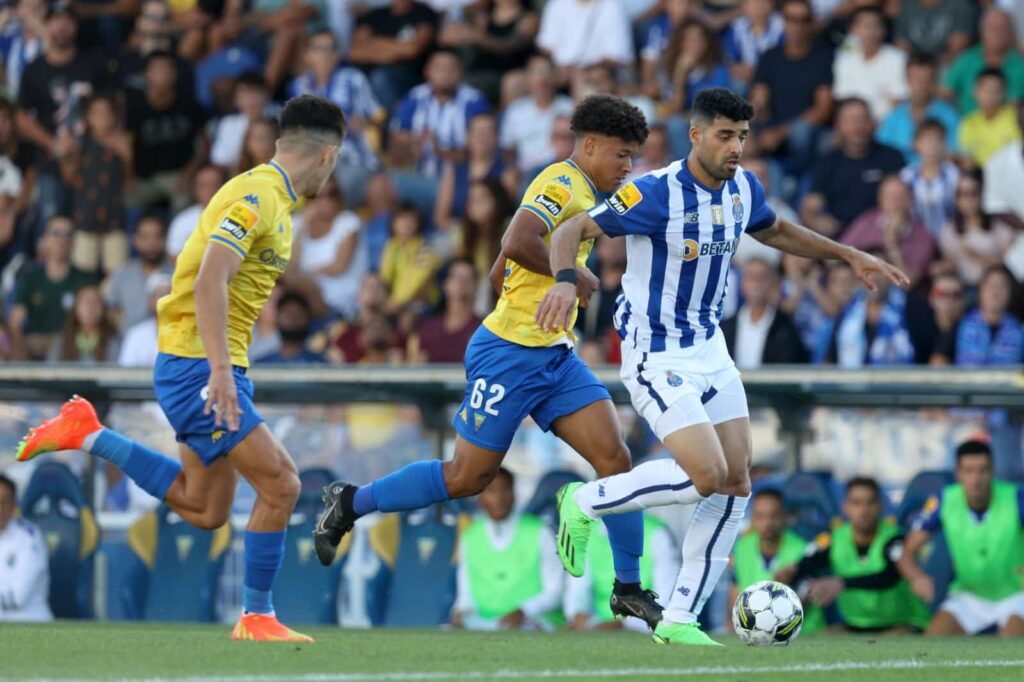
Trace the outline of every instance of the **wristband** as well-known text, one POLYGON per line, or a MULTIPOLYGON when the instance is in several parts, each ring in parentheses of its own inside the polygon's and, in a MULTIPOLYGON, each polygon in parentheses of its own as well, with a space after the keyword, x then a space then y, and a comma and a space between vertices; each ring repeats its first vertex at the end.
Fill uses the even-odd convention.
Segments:
POLYGON ((560 270, 556 273, 555 278, 556 282, 562 283, 563 282, 576 285, 577 281, 577 271, 573 268, 568 268, 560 270))

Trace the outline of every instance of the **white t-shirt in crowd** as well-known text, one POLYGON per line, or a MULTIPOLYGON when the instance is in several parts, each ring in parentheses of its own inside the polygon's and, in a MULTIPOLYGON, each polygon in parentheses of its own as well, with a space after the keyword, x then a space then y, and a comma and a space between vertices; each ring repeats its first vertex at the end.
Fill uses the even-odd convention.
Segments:
POLYGON ((748 306, 742 306, 739 310, 737 316, 736 335, 734 347, 734 359, 736 366, 742 369, 756 368, 761 366, 768 333, 776 313, 775 308, 769 307, 759 321, 753 321, 748 306))
POLYGON ((865 99, 869 105, 872 115, 876 122, 883 120, 895 104, 908 96, 908 89, 905 76, 907 56, 903 51, 891 45, 883 45, 879 51, 870 61, 866 60, 862 51, 854 41, 847 41, 837 54, 833 65, 834 77, 833 92, 835 99, 839 99, 856 96, 865 99))
POLYGON ((150 317, 130 327, 125 334, 122 343, 118 360, 119 365, 125 367, 154 367, 157 356, 158 327, 156 318, 150 317))
POLYGON ((1015 142, 995 153, 984 166, 983 210, 989 214, 1012 213, 1024 221, 1024 143, 1015 142))
POLYGON ((531 97, 521 98, 510 104, 503 115, 500 130, 500 144, 503 149, 515 151, 518 169, 529 172, 555 161, 551 149, 551 132, 555 119, 560 116, 571 117, 574 107, 573 101, 567 96, 557 96, 547 108, 541 109, 531 97))
POLYGON ((537 42, 539 46, 550 53, 557 66, 588 66, 607 61, 624 64, 633 61, 633 43, 628 16, 620 0, 550 0, 545 7, 541 19, 537 42))
POLYGON ((176 258, 182 251, 187 240, 198 226, 203 207, 195 204, 178 213, 172 220, 169 226, 166 248, 169 255, 176 258))
POLYGON ((334 218, 331 228, 324 236, 317 238, 310 237, 305 226, 301 227, 301 248, 298 265, 301 272, 309 274, 317 281, 325 302, 336 312, 347 318, 353 317, 357 311, 357 296, 361 281, 369 270, 369 257, 365 242, 359 233, 362 227, 359 217, 352 211, 343 211, 334 218), (355 250, 347 268, 342 274, 334 276, 311 274, 318 269, 330 265, 335 259, 339 247, 353 234, 357 240, 355 250))

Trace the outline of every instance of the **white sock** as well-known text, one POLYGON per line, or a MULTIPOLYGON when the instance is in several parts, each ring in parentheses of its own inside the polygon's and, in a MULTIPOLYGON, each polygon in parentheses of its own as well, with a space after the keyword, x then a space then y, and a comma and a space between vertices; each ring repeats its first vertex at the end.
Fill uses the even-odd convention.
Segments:
POLYGON ((576 490, 574 498, 584 513, 593 519, 608 515, 674 504, 695 504, 703 499, 684 470, 673 459, 660 459, 639 465, 630 471, 587 483, 576 490))
POLYGON ((713 494, 699 504, 692 518, 683 543, 682 553, 683 561, 669 604, 664 613, 665 621, 676 623, 694 623, 718 582, 730 556, 749 497, 737 497, 718 494, 713 494))
POLYGON ((84 438, 82 448, 83 451, 92 453, 92 448, 103 429, 101 429, 89 434, 84 438))

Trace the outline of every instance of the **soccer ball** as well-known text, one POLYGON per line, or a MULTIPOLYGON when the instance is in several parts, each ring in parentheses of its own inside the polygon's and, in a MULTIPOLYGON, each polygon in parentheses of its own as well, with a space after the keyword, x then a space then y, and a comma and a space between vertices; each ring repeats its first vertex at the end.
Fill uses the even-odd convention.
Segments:
POLYGON ((797 638, 802 626, 804 617, 802 604, 796 593, 786 585, 773 581, 761 581, 750 586, 741 593, 733 606, 732 617, 735 633, 749 646, 785 646, 797 638))

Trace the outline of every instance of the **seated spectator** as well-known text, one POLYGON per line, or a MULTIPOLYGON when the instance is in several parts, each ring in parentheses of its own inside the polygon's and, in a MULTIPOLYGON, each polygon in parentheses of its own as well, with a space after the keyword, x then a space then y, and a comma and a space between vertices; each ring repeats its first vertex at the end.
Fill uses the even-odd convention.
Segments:
POLYGON ((662 68, 664 54, 672 38, 685 21, 692 19, 707 20, 707 15, 696 0, 663 0, 659 5, 662 10, 650 23, 640 49, 642 90, 649 97, 656 100, 660 99, 665 88, 665 75, 662 68))
MULTIPOLYGON (((731 608, 741 592, 755 583, 765 580, 773 580, 776 572, 783 568, 799 563, 804 556, 808 546, 807 541, 786 526, 787 516, 783 494, 774 488, 763 488, 751 497, 750 530, 739 538, 735 544, 731 560, 733 580, 729 590, 727 615, 724 621, 727 631, 732 631, 731 608)), ((801 634, 811 634, 825 628, 824 612, 814 604, 804 604, 804 622, 801 629, 801 634)))
POLYGON ((0 621, 53 621, 53 615, 49 606, 49 553, 45 539, 39 528, 29 521, 15 514, 18 510, 16 484, 9 478, 0 474, 0 556, 5 557, 0 563, 0 621))
POLYGON ((916 160, 902 170, 899 177, 909 187, 912 197, 913 213, 922 223, 931 236, 937 238, 954 213, 955 190, 960 177, 960 169, 950 160, 946 142, 946 131, 942 123, 933 119, 926 119, 918 127, 915 133, 914 146, 916 160))
POLYGON ((473 264, 477 274, 479 285, 475 298, 474 309, 483 314, 492 310, 495 295, 488 278, 492 266, 499 257, 502 237, 515 209, 510 196, 500 184, 492 180, 474 183, 470 189, 466 219, 458 235, 455 253, 473 264))
POLYGON ((3 170, 0 174, 0 182, 4 194, 14 200, 12 207, 16 212, 21 213, 28 207, 33 187, 31 170, 35 161, 35 148, 21 138, 17 126, 17 116, 14 104, 0 98, 0 156, 3 160, 3 170))
POLYGON ((763 364, 780 363, 805 363, 808 359, 807 351, 791 318, 778 308, 780 296, 778 272, 768 263, 757 258, 749 258, 743 263, 740 287, 744 301, 735 317, 722 321, 722 331, 731 355, 740 369, 757 368, 763 364))
POLYGON ((838 312, 828 292, 825 270, 819 262, 790 254, 783 254, 781 260, 783 276, 780 289, 779 309, 792 319, 800 336, 804 348, 813 352, 820 344, 821 337, 830 319, 838 312))
MULTIPOLYGON (((663 125, 656 124, 649 126, 648 137, 641 147, 639 156, 633 161, 633 168, 629 180, 633 180, 646 173, 666 167, 673 162, 674 158, 667 129, 663 125)), ((744 167, 749 170, 749 162, 744 162, 744 167)))
POLYGON ((657 122, 659 118, 656 105, 654 100, 641 94, 633 94, 633 88, 628 84, 624 84, 618 76, 615 67, 605 63, 590 66, 577 70, 571 89, 573 100, 577 102, 583 101, 587 96, 598 94, 610 95, 620 97, 637 107, 641 111, 649 125, 657 122))
POLYGON ((78 141, 66 132, 58 133, 58 151, 62 177, 72 191, 72 212, 76 227, 72 257, 75 267, 92 274, 102 273, 108 275, 122 266, 128 255, 123 194, 130 181, 131 155, 131 140, 119 124, 112 95, 93 95, 85 105, 86 132, 78 141))
POLYGON ((966 308, 966 294, 964 284, 954 273, 940 273, 932 277, 932 287, 929 293, 929 304, 934 313, 938 335, 938 339, 929 362, 933 366, 949 365, 955 355, 955 343, 957 328, 966 308))
POLYGON ((924 54, 936 59, 944 65, 950 63, 969 46, 974 32, 972 26, 975 20, 975 12, 968 0, 902 0, 895 20, 894 33, 896 45, 906 52, 924 54))
POLYGON ((93 281, 93 277, 71 265, 70 256, 73 227, 71 220, 64 216, 55 216, 49 220, 39 245, 37 262, 24 267, 18 275, 15 291, 15 300, 8 321, 14 358, 21 360, 40 360, 47 357, 56 336, 61 331, 75 291, 93 281))
POLYGON ((1016 101, 1024 98, 1024 60, 1017 48, 1012 21, 1006 13, 993 7, 986 10, 981 19, 978 44, 964 51, 950 66, 943 79, 943 93, 955 103, 961 116, 971 113, 979 107, 975 97, 975 85, 981 72, 988 68, 996 68, 1001 70, 1006 80, 1006 92, 1010 100, 1016 101))
MULTIPOLYGON (((401 364, 404 360, 404 351, 399 345, 399 340, 402 336, 390 319, 380 314, 371 314, 360 327, 358 335, 358 343, 363 350, 363 354, 358 362, 362 364, 377 365, 394 365, 401 364)), ((387 407, 388 411, 393 411, 394 407, 387 407)))
POLYGON ((513 101, 502 114, 499 138, 500 146, 507 156, 508 161, 519 169, 525 181, 532 180, 532 172, 559 159, 552 152, 550 143, 555 119, 560 116, 569 118, 573 110, 573 100, 556 92, 554 67, 550 58, 539 54, 529 60, 526 71, 527 85, 530 95, 513 101))
POLYGON ((827 236, 840 236, 856 218, 874 206, 878 196, 878 188, 885 176, 899 172, 904 166, 903 156, 895 149, 876 143, 873 139, 872 121, 867 104, 862 100, 854 98, 841 102, 837 107, 835 131, 835 149, 819 158, 814 168, 811 190, 803 199, 802 215, 805 224, 827 236))
POLYGON ((414 334, 410 336, 407 356, 410 362, 449 363, 462 363, 467 345, 483 319, 474 313, 474 301, 477 292, 479 276, 472 262, 466 259, 455 259, 449 263, 442 287, 444 298, 444 307, 441 313, 427 317, 419 322, 414 334))
POLYGON ((889 176, 879 185, 877 207, 866 212, 856 219, 842 236, 842 243, 864 250, 882 250, 887 260, 905 273, 914 284, 927 274, 927 269, 935 254, 935 241, 917 218, 912 215, 912 203, 909 189, 898 176, 889 176))
POLYGON ((242 149, 237 166, 230 172, 232 176, 237 175, 270 161, 276 153, 276 143, 279 132, 279 126, 276 118, 266 117, 254 121, 248 126, 243 140, 242 149))
POLYGON ((965 175, 959 179, 955 191, 955 211, 939 235, 938 242, 943 256, 953 264, 959 277, 966 286, 977 287, 984 271, 988 268, 1002 263, 1004 253, 1008 251, 1013 241, 1013 232, 1006 224, 983 211, 981 201, 982 188, 977 176, 965 175))
MULTIPOLYGON (((983 197, 983 211, 1006 223, 1020 234, 1024 232, 1024 192, 1019 191, 1024 185, 1024 146, 1019 140, 992 155, 984 170, 983 197)), ((1024 131, 1024 99, 1017 101, 1017 115, 1018 127, 1024 131)))
POLYGON ((295 292, 284 291, 277 300, 275 306, 277 328, 281 341, 280 348, 275 352, 255 358, 256 364, 317 364, 327 362, 323 354, 310 350, 308 345, 311 334, 312 317, 310 305, 302 295, 295 292))
MULTIPOLYGON (((778 217, 787 221, 799 224, 800 219, 795 210, 775 192, 777 186, 773 182, 773 176, 772 169, 766 161, 756 157, 742 159, 742 165, 744 169, 755 174, 763 186, 768 204, 775 212, 778 217)), ((755 239, 742 240, 734 256, 734 264, 739 263, 750 257, 758 257, 774 266, 778 266, 784 256, 782 252, 755 239)))
POLYGON ((875 121, 882 121, 895 105, 907 96, 908 92, 905 78, 907 57, 903 51, 885 42, 885 18, 880 7, 862 6, 853 13, 850 20, 850 37, 837 54, 833 65, 834 73, 833 96, 838 100, 854 97, 859 97, 867 102, 875 121))
POLYGON ((515 512, 514 476, 506 468, 501 468, 477 499, 482 512, 462 534, 457 573, 456 599, 452 610, 451 623, 454 627, 481 630, 552 630, 563 622, 560 610, 563 586, 563 573, 557 558, 554 535, 539 517, 515 512))
POLYGON ((365 213, 367 217, 364 231, 369 257, 369 269, 374 272, 379 271, 381 260, 385 246, 390 236, 390 227, 392 216, 399 206, 397 191, 388 174, 380 173, 374 175, 367 181, 365 203, 365 213))
POLYGON ((127 263, 110 277, 106 287, 106 302, 109 307, 117 328, 124 330, 140 322, 148 316, 146 300, 138 294, 145 290, 147 279, 157 271, 171 276, 174 270, 166 256, 166 225, 161 217, 154 215, 143 216, 138 224, 133 239, 133 246, 137 256, 127 263))
POLYGON ((939 606, 926 631, 927 635, 945 636, 966 634, 973 635, 994 627, 1001 636, 1024 636, 1024 591, 1021 584, 1021 527, 1024 522, 1024 494, 1016 485, 993 479, 992 451, 986 442, 974 440, 961 443, 956 451, 955 483, 944 488, 940 496, 931 498, 907 538, 899 568, 916 595, 929 604, 935 597, 935 582, 918 564, 917 554, 935 533, 941 530, 945 536, 955 575, 945 601, 939 606))
POLYGON ((908 98, 895 107, 882 121, 876 132, 876 140, 880 143, 896 148, 912 163, 918 160, 913 148, 917 127, 925 120, 932 119, 942 123, 946 132, 948 150, 957 150, 957 133, 959 126, 959 117, 953 105, 937 97, 938 84, 936 63, 930 58, 919 56, 911 56, 907 63, 906 78, 908 90, 908 98))
POLYGON ((498 148, 497 123, 495 117, 489 114, 480 114, 469 120, 466 141, 466 158, 460 161, 444 163, 434 211, 434 224, 437 229, 444 231, 459 224, 466 216, 468 199, 472 186, 479 182, 499 182, 509 194, 518 192, 518 174, 513 166, 506 166, 498 148))
POLYGON ((906 631, 926 626, 929 616, 928 608, 913 593, 897 567, 904 550, 904 535, 893 522, 883 518, 882 493, 878 483, 873 478, 857 477, 847 481, 842 511, 847 521, 832 531, 819 536, 803 558, 775 574, 777 579, 792 585, 809 577, 807 602, 824 609, 835 603, 842 623, 846 630, 856 632, 906 631))
POLYGON ((1024 362, 1024 324, 1010 312, 1015 289, 1017 284, 1009 272, 1000 264, 988 268, 981 279, 978 290, 978 306, 964 315, 957 326, 955 334, 944 338, 935 352, 959 366, 1014 365, 1024 362))
POLYGON ((775 10, 774 3, 770 0, 743 0, 741 4, 741 15, 730 23, 723 36, 724 52, 730 64, 730 73, 735 82, 748 84, 752 81, 759 59, 768 50, 776 47, 783 42, 785 25, 782 15, 775 10))
POLYGON ((820 131, 831 122, 833 105, 832 94, 832 58, 828 49, 815 42, 812 8, 808 0, 783 0, 781 10, 785 24, 785 36, 782 44, 765 52, 760 59, 754 76, 750 99, 756 110, 756 143, 762 153, 775 156, 784 162, 787 172, 798 175, 810 167, 817 147, 820 131))
POLYGON ((1005 103, 1005 77, 999 69, 991 68, 980 72, 975 88, 975 93, 979 108, 963 118, 958 133, 958 146, 965 163, 970 167, 983 167, 992 155, 1021 138, 1020 130, 1017 125, 1014 105, 1005 103))
POLYGON ((3 65, 3 86, 10 97, 17 101, 23 70, 42 53, 47 30, 46 22, 49 9, 47 0, 20 0, 16 5, 14 12, 0 39, 0 61, 3 65))
MULTIPOLYGON (((357 316, 353 319, 341 322, 332 329, 333 348, 330 352, 334 361, 349 364, 361 362, 369 350, 363 345, 363 328, 379 316, 386 319, 385 310, 387 306, 389 291, 378 273, 372 272, 364 277, 357 296, 357 316)), ((389 326, 389 336, 392 345, 388 350, 400 356, 406 349, 406 339, 389 326)))
POLYGON ((86 285, 78 290, 75 294, 72 308, 69 312, 62 331, 51 347, 47 358, 48 362, 71 362, 81 364, 115 363, 120 352, 120 341, 116 326, 110 320, 98 286, 86 285))
POLYGON ((171 275, 157 271, 146 277, 145 290, 147 316, 130 327, 124 326, 124 332, 117 364, 126 367, 144 367, 151 368, 155 366, 158 353, 158 326, 156 316, 157 301, 171 292, 171 275))
POLYGON ((409 204, 403 204, 392 217, 390 236, 383 252, 380 271, 382 280, 390 290, 387 309, 390 314, 396 314, 408 304, 434 305, 438 296, 435 275, 439 265, 437 254, 426 242, 423 236, 423 219, 418 210, 409 204))
MULTIPOLYGON (((717 37, 706 25, 697 20, 688 20, 681 26, 666 50, 665 63, 671 89, 662 96, 668 100, 667 111, 674 116, 681 116, 687 120, 697 95, 701 90, 713 87, 729 87, 731 82, 728 70, 723 61, 717 37)), ((685 128, 688 132, 688 123, 685 128)))
POLYGON ((295 238, 291 261, 297 265, 298 273, 313 280, 324 301, 333 313, 347 319, 355 317, 357 292, 364 277, 369 270, 369 257, 359 217, 352 211, 346 210, 343 197, 335 183, 330 179, 318 196, 309 200, 302 214, 302 228, 295 238))
POLYGON ((615 0, 550 0, 544 7, 541 17, 539 31, 536 42, 539 49, 550 55, 560 73, 558 79, 561 84, 571 84, 575 69, 603 62, 624 65, 632 63, 634 59, 632 33, 623 5, 615 0))
POLYGON ((464 159, 469 122, 477 115, 489 112, 489 105, 482 93, 464 83, 461 61, 454 51, 442 50, 434 53, 429 59, 426 71, 427 81, 413 88, 397 107, 392 124, 390 144, 392 159, 396 161, 412 160, 421 174, 433 178, 440 178, 443 161, 460 161, 464 159))
POLYGON ((196 229, 202 212, 215 194, 226 182, 228 178, 226 170, 219 166, 207 165, 200 168, 194 177, 192 195, 195 203, 176 214, 169 226, 167 240, 167 253, 172 259, 176 259, 184 247, 187 240, 196 229))
POLYGON ((133 147, 132 151, 134 184, 126 199, 128 204, 143 211, 159 203, 169 202, 173 210, 179 211, 187 207, 188 197, 184 190, 193 173, 205 160, 210 144, 204 131, 205 117, 191 91, 180 88, 177 61, 172 53, 155 52, 146 57, 144 75, 146 86, 144 91, 129 90, 126 95, 126 128, 132 137, 133 147))
POLYGON ((271 93, 262 76, 256 72, 248 72, 241 75, 235 83, 233 99, 236 112, 222 117, 215 125, 212 145, 210 149, 210 162, 228 168, 236 168, 240 162, 247 131, 249 125, 269 115, 273 115, 275 107, 271 104, 271 93))
POLYGON ((434 42, 437 17, 428 6, 414 0, 391 0, 390 4, 369 11, 358 20, 350 48, 348 60, 368 73, 374 91, 384 109, 389 112, 402 96, 416 84, 421 76, 426 56, 434 42))
POLYGON ((619 337, 613 322, 617 303, 622 291, 622 279, 625 273, 627 251, 625 238, 602 237, 598 239, 592 252, 597 258, 595 272, 598 276, 599 283, 587 306, 581 309, 577 318, 576 333, 588 339, 603 339, 609 336, 619 337))
POLYGON ((139 14, 135 18, 134 28, 124 45, 118 60, 118 81, 127 88, 144 91, 146 86, 143 74, 147 58, 156 52, 174 54, 179 78, 178 85, 183 92, 195 92, 194 76, 190 60, 198 57, 196 46, 197 34, 202 35, 203 30, 185 29, 183 35, 172 19, 173 13, 166 0, 143 0, 139 14))

